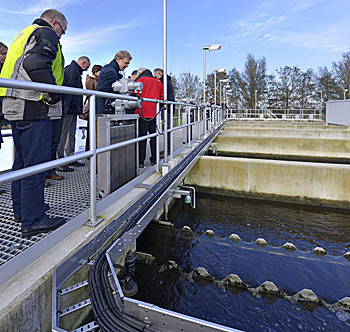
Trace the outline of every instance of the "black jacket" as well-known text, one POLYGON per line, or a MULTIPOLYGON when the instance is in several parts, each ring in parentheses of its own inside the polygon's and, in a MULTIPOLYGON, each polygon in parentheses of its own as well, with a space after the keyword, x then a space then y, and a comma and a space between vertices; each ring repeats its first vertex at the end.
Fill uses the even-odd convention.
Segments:
MULTIPOLYGON (((34 47, 29 51, 27 53, 23 62, 23 67, 30 78, 34 82, 52 84, 56 84, 55 78, 52 71, 52 63, 56 57, 58 47, 59 39, 56 33, 52 30, 51 25, 47 22, 39 18, 32 23, 41 26, 51 27, 51 29, 38 29, 34 31, 28 39, 29 40, 34 37, 36 41, 34 47)), ((61 94, 49 93, 52 100, 48 103, 55 104, 61 100, 61 94)))
MULTIPOLYGON (((69 65, 65 67, 64 79, 63 86, 66 86, 78 88, 83 88, 82 80, 82 76, 83 70, 74 59, 69 65)), ((83 108, 83 95, 76 95, 64 94, 62 98, 64 114, 82 114, 83 108)))
MULTIPOLYGON (((108 64, 102 68, 98 79, 97 90, 100 91, 113 93, 112 84, 123 77, 120 73, 120 69, 118 64, 114 59, 108 64)), ((114 114, 114 110, 109 110, 106 106, 106 101, 114 101, 104 98, 97 97, 96 102, 96 114, 104 114, 108 113, 110 114, 114 114)))
MULTIPOLYGON (((171 76, 167 75, 167 100, 170 101, 175 101, 175 98, 173 85, 171 81, 171 76)), ((164 85, 163 78, 164 77, 163 75, 160 79, 160 80, 164 85)))

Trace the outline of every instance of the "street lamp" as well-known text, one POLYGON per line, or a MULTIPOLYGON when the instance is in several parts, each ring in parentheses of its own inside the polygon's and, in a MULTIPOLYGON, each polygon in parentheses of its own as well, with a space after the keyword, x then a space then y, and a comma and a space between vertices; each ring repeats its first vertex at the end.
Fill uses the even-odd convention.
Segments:
POLYGON ((345 89, 344 92, 344 101, 346 98, 346 92, 348 92, 348 89, 345 89))
POLYGON ((222 99, 221 84, 222 83, 226 84, 227 82, 228 84, 228 79, 221 79, 223 80, 219 80, 220 86, 219 92, 220 96, 220 105, 221 107, 222 99))
POLYGON ((215 107, 217 103, 216 102, 217 97, 216 99, 217 92, 216 89, 217 91, 216 84, 216 73, 225 73, 226 71, 226 69, 224 68, 220 68, 222 69, 218 69, 214 70, 214 82, 215 98, 215 107))
POLYGON ((205 99, 206 81, 206 50, 213 51, 219 50, 221 49, 221 45, 217 44, 212 44, 214 45, 208 45, 203 47, 203 67, 204 75, 203 80, 204 84, 203 93, 203 103, 205 103, 205 99))

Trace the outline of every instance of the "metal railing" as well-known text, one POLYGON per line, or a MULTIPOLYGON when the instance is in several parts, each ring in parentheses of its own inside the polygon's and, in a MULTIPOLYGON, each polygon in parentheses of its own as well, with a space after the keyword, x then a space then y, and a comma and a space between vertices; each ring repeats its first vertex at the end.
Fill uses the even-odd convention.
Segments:
MULTIPOLYGON (((156 171, 159 172, 160 166, 160 160, 159 156, 160 148, 160 142, 159 138, 164 132, 159 132, 103 147, 96 149, 96 140, 95 121, 91 121, 96 117, 96 97, 112 99, 133 100, 138 100, 138 98, 130 96, 83 89, 59 86, 14 80, 4 79, 0 79, 0 86, 20 89, 50 92, 64 94, 83 95, 89 97, 89 128, 90 134, 89 138, 90 150, 75 155, 33 166, 23 169, 0 175, 0 184, 6 182, 12 181, 68 164, 83 158, 90 158, 90 211, 89 215, 90 219, 90 225, 96 223, 96 155, 113 150, 151 138, 157 137, 157 146, 156 171)), ((173 132, 183 128, 188 127, 188 134, 190 131, 190 127, 198 123, 208 123, 202 127, 207 127, 210 131, 218 121, 212 117, 206 117, 206 112, 203 111, 204 116, 201 116, 200 107, 195 105, 184 103, 167 101, 171 105, 170 109, 171 113, 170 119, 173 119, 173 115, 174 105, 183 106, 188 116, 188 123, 179 126, 173 127, 173 121, 170 121, 170 128, 165 131, 170 134, 170 159, 173 159, 173 132), (190 120, 190 111, 193 109, 197 110, 197 120, 191 124, 190 120)), ((151 102, 157 104, 157 113, 156 120, 158 127, 161 123, 160 111, 160 105, 164 104, 164 100, 141 98, 142 102, 151 102)), ((163 125, 166 123, 167 119, 165 110, 163 125)), ((188 143, 188 147, 192 146, 189 138, 188 143)), ((168 140, 164 138, 165 148, 168 140)), ((167 156, 165 156, 165 163, 167 160, 167 156)), ((218 112, 214 116, 218 117, 218 112)), ((164 149, 166 155, 167 150, 164 149)))
POLYGON ((229 119, 238 120, 245 120, 249 119, 254 120, 268 120, 291 121, 321 121, 325 120, 324 115, 322 109, 234 109, 230 108, 232 109, 228 109, 228 115, 229 119))

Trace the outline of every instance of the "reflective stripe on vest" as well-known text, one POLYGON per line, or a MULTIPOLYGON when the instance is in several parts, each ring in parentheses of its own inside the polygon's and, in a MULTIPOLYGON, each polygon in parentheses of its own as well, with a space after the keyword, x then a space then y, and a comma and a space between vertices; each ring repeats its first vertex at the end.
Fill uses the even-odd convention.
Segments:
MULTIPOLYGON (((39 26, 35 24, 29 26, 20 32, 15 38, 10 47, 0 75, 1 78, 16 79, 18 75, 21 64, 22 65, 24 58, 26 46, 28 45, 29 40, 28 40, 33 31, 39 28, 46 28, 54 30, 51 27, 39 26)), ((61 46, 58 42, 58 47, 56 56, 51 66, 55 81, 57 85, 62 85, 64 76, 64 58, 61 50, 61 46)), ((11 96, 12 89, 0 87, 0 96, 11 96)), ((39 100, 45 99, 41 93, 39 100)))

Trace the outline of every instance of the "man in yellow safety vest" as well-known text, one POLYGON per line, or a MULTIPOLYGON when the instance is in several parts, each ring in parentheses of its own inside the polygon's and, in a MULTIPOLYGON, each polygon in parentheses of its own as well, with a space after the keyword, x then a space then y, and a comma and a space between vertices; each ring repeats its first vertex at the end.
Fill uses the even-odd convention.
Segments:
MULTIPOLYGON (((3 96, 3 105, 2 109, 5 119, 11 122, 12 131, 15 148, 15 158, 12 170, 16 170, 46 162, 51 160, 52 120, 61 118, 62 114, 61 98, 60 94, 14 88, 6 88, 0 87, 0 96, 3 96)), ((13 41, 9 49, 0 77, 30 82, 36 82, 62 86, 64 75, 64 60, 59 40, 66 31, 67 27, 67 20, 61 12, 53 9, 48 9, 29 26, 20 32, 13 41)), ((12 182, 12 194, 14 217, 16 222, 21 222, 22 237, 29 237, 41 233, 45 233, 53 230, 65 223, 65 219, 60 217, 49 218, 46 213, 49 208, 48 204, 44 204, 44 195, 45 171, 12 182)))

